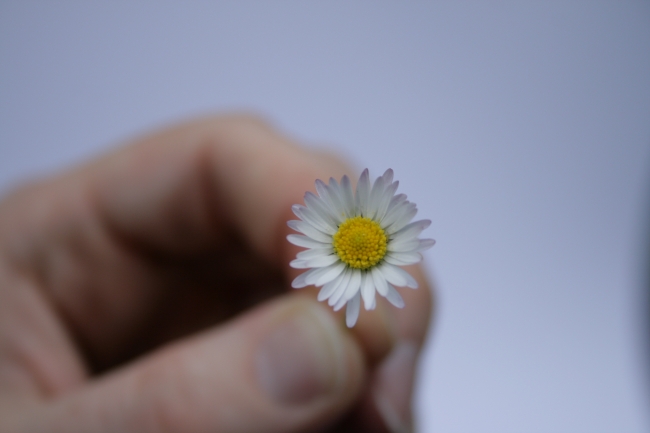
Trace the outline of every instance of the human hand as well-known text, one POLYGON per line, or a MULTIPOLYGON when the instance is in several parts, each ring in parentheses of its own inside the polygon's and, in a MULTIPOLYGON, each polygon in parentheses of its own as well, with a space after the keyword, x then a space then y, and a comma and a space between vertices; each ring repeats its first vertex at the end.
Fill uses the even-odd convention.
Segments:
POLYGON ((428 326, 432 300, 425 278, 417 266, 408 270, 420 283, 420 289, 401 291, 407 306, 401 311, 379 302, 375 311, 363 312, 355 328, 347 330, 341 317, 315 301, 316 290, 290 291, 288 282, 299 272, 287 266, 297 249, 285 240, 291 205, 302 201, 303 192, 313 189, 314 180, 350 174, 350 170, 334 157, 301 148, 260 121, 246 117, 234 116, 199 120, 159 132, 75 170, 21 188, 0 202, 0 432, 157 432, 182 433, 205 432, 408 431, 410 424, 410 397, 416 359, 428 326))

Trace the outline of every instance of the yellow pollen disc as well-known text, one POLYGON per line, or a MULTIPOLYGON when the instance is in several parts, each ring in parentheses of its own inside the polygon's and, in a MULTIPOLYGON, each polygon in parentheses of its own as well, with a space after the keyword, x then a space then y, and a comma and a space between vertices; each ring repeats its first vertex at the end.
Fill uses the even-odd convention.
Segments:
POLYGON ((352 268, 363 269, 367 269, 377 264, 386 255, 387 237, 384 231, 378 223, 368 218, 358 216, 346 220, 340 225, 338 230, 333 237, 333 246, 336 253, 342 261, 352 268))

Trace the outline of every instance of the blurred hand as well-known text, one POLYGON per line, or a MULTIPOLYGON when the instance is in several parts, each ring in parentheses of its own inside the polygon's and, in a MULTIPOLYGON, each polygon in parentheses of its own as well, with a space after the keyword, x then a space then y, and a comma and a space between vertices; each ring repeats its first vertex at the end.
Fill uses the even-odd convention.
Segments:
POLYGON ((315 288, 292 291, 288 283, 296 274, 288 265, 297 250, 285 240, 291 204, 302 203, 303 192, 313 189, 314 181, 352 172, 336 158, 299 147, 258 120, 235 116, 200 120, 153 134, 108 156, 54 178, 41 180, 12 193, 0 205, 0 432, 160 432, 177 433, 214 432, 409 431, 411 389, 416 358, 428 327, 432 295, 419 268, 409 269, 422 286, 417 290, 401 290, 407 306, 400 311, 380 302, 376 311, 363 311, 356 327, 348 331, 341 317, 315 301, 315 288))

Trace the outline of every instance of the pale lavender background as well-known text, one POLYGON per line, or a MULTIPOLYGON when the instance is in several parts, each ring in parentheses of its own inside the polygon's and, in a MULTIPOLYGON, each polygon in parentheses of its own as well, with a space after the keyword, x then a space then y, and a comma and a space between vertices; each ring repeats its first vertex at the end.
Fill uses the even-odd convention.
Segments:
POLYGON ((262 113, 293 134, 311 142, 329 143, 375 174, 393 166, 404 190, 420 205, 421 215, 434 221, 427 233, 439 241, 426 260, 439 286, 440 300, 437 323, 428 345, 417 390, 417 416, 422 432, 642 432, 650 430, 642 360, 641 300, 643 235, 648 232, 650 185, 650 3, 638 1, 586 2, 445 2, 441 4, 270 2, 150 2, 127 2, 0 2, 0 187, 3 192, 21 180, 60 169, 90 157, 143 130, 204 111, 246 108, 262 113))

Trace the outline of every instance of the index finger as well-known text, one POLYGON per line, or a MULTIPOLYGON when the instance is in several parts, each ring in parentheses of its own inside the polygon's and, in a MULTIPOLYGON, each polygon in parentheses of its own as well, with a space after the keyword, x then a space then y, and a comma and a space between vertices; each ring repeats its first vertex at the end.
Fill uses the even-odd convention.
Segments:
MULTIPOLYGON (((53 279, 48 289, 58 308, 82 338, 97 347, 115 345, 115 341, 142 319, 143 312, 150 308, 151 293, 159 289, 152 281, 152 270, 143 264, 138 252, 144 251, 154 256, 191 256, 213 248, 235 231, 255 253, 287 272, 292 248, 285 238, 291 205, 301 202, 305 191, 313 190, 315 179, 339 178, 351 170, 334 157, 303 148, 257 119, 246 116, 230 116, 204 119, 180 125, 142 138, 130 145, 46 184, 28 200, 37 210, 25 211, 32 219, 23 224, 20 211, 15 219, 35 241, 30 257, 41 266, 49 267, 46 276, 53 279)), ((381 332, 374 324, 385 324, 386 318, 372 312, 364 315, 354 331, 372 358, 380 358, 390 347, 392 338, 385 329, 381 332)), ((429 313, 430 295, 425 284, 410 296, 417 297, 406 309, 422 313, 398 315, 399 330, 405 329, 402 323, 413 324, 414 332, 424 336, 429 313)))
POLYGON ((227 229, 236 228, 255 252, 276 263, 285 244, 278 242, 278 227, 291 205, 300 201, 305 191, 313 189, 314 176, 342 175, 347 169, 340 161, 326 155, 309 151, 276 132, 264 122, 250 116, 230 116, 199 120, 146 137, 134 146, 124 149, 101 162, 90 172, 102 218, 113 229, 139 243, 174 254, 192 252, 210 246, 227 229))
MULTIPOLYGON (((331 155, 301 146, 258 119, 245 116, 229 116, 192 122, 148 137, 101 163, 102 169, 92 171, 99 193, 98 204, 107 223, 121 234, 152 248, 178 254, 208 247, 235 228, 255 251, 294 277, 296 273, 287 264, 295 255, 297 249, 286 241, 286 235, 293 232, 286 227, 286 221, 293 218, 291 205, 303 202, 305 191, 315 191, 314 181, 318 179, 339 178, 353 171, 343 161, 331 155)), ((403 294, 410 305, 407 309, 386 313, 384 307, 362 318, 356 330, 372 362, 384 356, 395 338, 410 338, 419 342, 423 340, 429 320, 431 305, 431 294, 426 280, 416 268, 414 274, 421 286, 420 290, 403 294), (390 336, 375 329, 378 322, 385 327, 392 321, 393 329, 390 336)))

